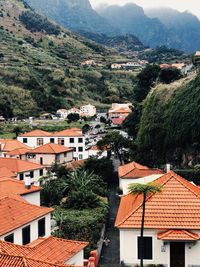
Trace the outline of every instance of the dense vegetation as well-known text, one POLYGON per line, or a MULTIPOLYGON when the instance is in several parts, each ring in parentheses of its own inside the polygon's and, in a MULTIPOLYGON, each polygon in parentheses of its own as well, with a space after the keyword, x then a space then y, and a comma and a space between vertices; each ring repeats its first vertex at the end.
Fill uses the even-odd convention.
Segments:
POLYGON ((44 32, 48 34, 53 34, 58 35, 60 32, 60 28, 56 25, 52 23, 46 18, 40 15, 30 11, 23 11, 19 18, 26 27, 29 30, 33 32, 44 32))
POLYGON ((200 136, 200 124, 199 120, 200 112, 199 108, 200 98, 200 74, 193 80, 189 82, 185 82, 185 85, 174 85, 166 87, 162 86, 158 86, 154 91, 150 93, 144 103, 137 139, 138 151, 142 161, 151 164, 163 164, 169 161, 178 166, 182 163, 184 165, 192 164, 194 165, 199 162, 200 136))

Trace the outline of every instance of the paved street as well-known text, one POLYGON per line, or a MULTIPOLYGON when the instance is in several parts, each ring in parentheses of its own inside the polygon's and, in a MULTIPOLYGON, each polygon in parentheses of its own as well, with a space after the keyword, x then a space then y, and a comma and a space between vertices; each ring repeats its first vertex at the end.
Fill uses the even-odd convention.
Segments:
POLYGON ((107 230, 105 236, 106 237, 110 240, 108 247, 104 245, 103 248, 99 264, 98 266, 101 267, 119 267, 119 231, 114 226, 116 216, 118 208, 119 203, 119 199, 117 195, 117 188, 118 184, 114 180, 114 185, 110 186, 109 193, 109 202, 110 206, 108 222, 107 226, 107 230))

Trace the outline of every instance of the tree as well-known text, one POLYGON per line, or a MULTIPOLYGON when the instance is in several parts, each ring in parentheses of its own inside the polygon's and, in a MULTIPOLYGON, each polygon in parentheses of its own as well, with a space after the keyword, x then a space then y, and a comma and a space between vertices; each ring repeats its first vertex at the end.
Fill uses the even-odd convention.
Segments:
POLYGON ((85 124, 82 128, 82 130, 83 134, 87 133, 90 129, 90 125, 89 124, 85 124))
POLYGON ((174 67, 171 67, 162 69, 161 70, 159 74, 159 80, 163 83, 169 84, 170 83, 181 78, 182 76, 180 70, 174 67))
POLYGON ((22 128, 18 126, 17 126, 13 128, 13 133, 15 133, 16 137, 16 139, 21 132, 22 132, 22 128))
POLYGON ((101 140, 97 143, 97 145, 100 149, 104 149, 105 147, 109 147, 117 156, 121 164, 124 162, 125 158, 125 151, 128 147, 129 148, 130 143, 129 139, 121 135, 119 132, 115 131, 110 133, 109 133, 101 140))
POLYGON ((159 66, 154 64, 155 65, 148 65, 138 74, 137 79, 138 77, 138 82, 134 92, 135 98, 135 99, 137 102, 141 102, 145 99, 149 92, 151 88, 155 83, 156 82, 160 72, 160 68, 159 66))
POLYGON ((73 122, 78 121, 80 119, 80 115, 76 113, 70 113, 67 117, 68 121, 73 122))
POLYGON ((143 196, 142 207, 142 214, 141 229, 141 233, 140 238, 141 238, 139 250, 140 260, 140 267, 143 267, 144 251, 144 227, 145 213, 146 201, 147 197, 149 194, 153 194, 159 192, 161 192, 161 186, 157 184, 153 183, 142 184, 138 183, 134 183, 129 185, 129 192, 134 195, 141 195, 143 196))

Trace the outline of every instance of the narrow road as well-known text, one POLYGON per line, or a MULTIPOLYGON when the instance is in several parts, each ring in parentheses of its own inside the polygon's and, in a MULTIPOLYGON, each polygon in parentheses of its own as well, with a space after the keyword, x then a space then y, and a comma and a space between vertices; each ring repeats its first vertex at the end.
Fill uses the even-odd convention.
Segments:
POLYGON ((109 239, 110 241, 108 246, 107 247, 104 243, 103 247, 98 267, 119 267, 119 260, 120 262, 119 253, 119 233, 118 229, 114 227, 115 220, 119 204, 119 199, 117 193, 117 186, 118 188, 117 178, 115 178, 112 184, 109 188, 109 203, 110 207, 109 211, 108 220, 105 237, 109 239))

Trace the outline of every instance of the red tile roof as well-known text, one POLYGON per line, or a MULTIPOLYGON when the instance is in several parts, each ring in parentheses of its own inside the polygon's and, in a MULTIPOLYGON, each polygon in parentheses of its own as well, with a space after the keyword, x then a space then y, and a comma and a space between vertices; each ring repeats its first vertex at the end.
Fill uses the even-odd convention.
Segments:
MULTIPOLYGON (((171 171, 154 181, 162 186, 162 192, 153 194, 148 196, 146 202, 145 228, 152 229, 180 229, 191 229, 200 229, 200 188, 192 184, 171 171)), ((143 195, 133 195, 129 194, 122 197, 116 220, 115 225, 119 228, 140 228, 141 224, 142 210, 142 203, 143 195)))
POLYGON ((11 139, 1 139, 0 142, 1 151, 9 152, 16 149, 23 148, 31 150, 29 149, 32 149, 28 146, 24 144, 17 140, 11 139))
POLYGON ((58 132, 57 132, 51 135, 54 137, 82 137, 83 135, 82 130, 78 128, 70 128, 72 129, 68 129, 58 132))
POLYGON ((36 244, 33 243, 28 245, 28 246, 32 248, 32 252, 28 253, 28 257, 36 259, 43 261, 50 262, 55 264, 57 263, 62 264, 74 256, 79 252, 85 248, 88 244, 87 242, 74 241, 57 238, 51 236, 47 238, 41 238, 41 242, 36 242, 36 244))
POLYGON ((60 264, 53 264, 42 261, 40 261, 33 259, 28 258, 23 256, 19 256, 11 255, 0 253, 0 266, 5 267, 70 267, 70 265, 60 264))
POLYGON ((6 167, 1 167, 0 170, 0 178, 5 177, 13 178, 16 177, 16 174, 6 167))
POLYGON ((37 129, 38 130, 34 130, 20 135, 20 137, 40 137, 51 136, 51 133, 49 132, 37 129))
POLYGON ((110 113, 130 113, 133 111, 129 108, 112 108, 114 109, 110 109, 109 112, 110 113))
POLYGON ((184 230, 170 230, 162 232, 157 235, 158 239, 169 241, 179 240, 182 241, 195 241, 200 239, 200 236, 197 234, 190 231, 184 230))
POLYGON ((125 119, 126 118, 113 118, 112 121, 113 124, 116 125, 122 125, 125 119))
POLYGON ((5 154, 11 156, 25 155, 29 150, 30 152, 31 148, 19 148, 15 149, 7 153, 5 154))
POLYGON ((53 209, 51 208, 43 207, 34 205, 27 202, 20 197, 17 198, 13 196, 8 196, 0 199, 0 235, 2 235, 12 231, 47 214, 53 211, 53 209))
POLYGON ((58 144, 53 143, 50 143, 43 145, 32 150, 26 153, 29 154, 57 154, 73 151, 73 148, 69 148, 58 144))
POLYGON ((79 252, 85 248, 88 244, 87 242, 83 242, 72 240, 68 240, 57 238, 51 236, 46 238, 41 238, 25 246, 17 245, 3 241, 0 241, 0 253, 6 254, 25 257, 27 259, 32 259, 36 261, 44 262, 48 263, 61 265, 65 264, 65 262, 69 260, 79 252))
POLYGON ((40 169, 46 168, 45 167, 39 164, 34 163, 23 160, 18 159, 14 158, 0 158, 0 168, 5 167, 11 171, 11 172, 18 173, 29 171, 40 169))
POLYGON ((163 172, 161 170, 157 169, 151 169, 146 166, 141 165, 135 162, 132 162, 125 165, 119 166, 118 170, 118 174, 121 179, 134 179, 149 176, 155 174, 163 174, 163 172))
POLYGON ((25 195, 33 192, 37 192, 42 190, 42 188, 38 186, 34 186, 32 185, 30 189, 26 189, 25 185, 23 181, 15 180, 17 179, 7 178, 1 178, 0 181, 0 196, 14 195, 25 195))

